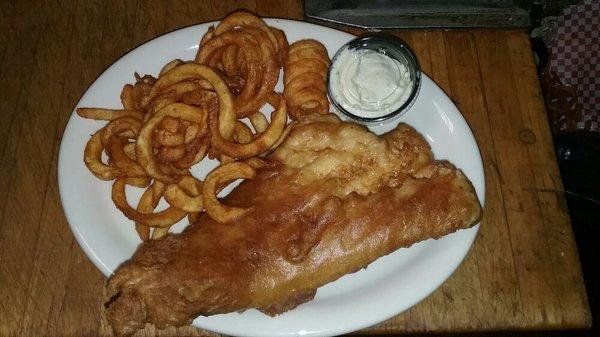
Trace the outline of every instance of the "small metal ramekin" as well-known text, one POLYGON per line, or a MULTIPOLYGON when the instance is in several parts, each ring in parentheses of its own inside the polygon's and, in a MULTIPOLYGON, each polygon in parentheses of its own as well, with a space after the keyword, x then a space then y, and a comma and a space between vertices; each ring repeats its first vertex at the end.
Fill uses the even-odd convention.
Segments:
POLYGON ((395 120, 405 114, 416 101, 421 85, 421 71, 417 57, 404 41, 390 34, 378 33, 374 33, 359 37, 349 42, 340 48, 333 58, 329 70, 327 88, 328 86, 328 95, 335 108, 347 117, 362 124, 369 125, 381 125, 395 120), (407 65, 413 85, 412 90, 407 100, 396 110, 383 116, 370 118, 366 117, 358 116, 346 110, 336 99, 332 93, 330 77, 334 65, 339 55, 347 47, 352 50, 371 50, 382 53, 387 56, 407 65))

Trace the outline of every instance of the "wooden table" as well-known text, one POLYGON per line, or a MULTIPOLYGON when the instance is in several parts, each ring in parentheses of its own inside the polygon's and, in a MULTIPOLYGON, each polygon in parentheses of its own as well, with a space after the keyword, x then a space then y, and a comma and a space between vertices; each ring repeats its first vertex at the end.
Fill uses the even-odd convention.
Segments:
MULTIPOLYGON (((106 280, 81 251, 69 229, 60 204, 57 183, 57 155, 63 130, 75 104, 85 90, 104 69, 128 51, 156 36, 192 24, 219 19, 233 9, 243 6, 264 16, 303 19, 302 2, 297 0, 253 1, 105 1, 1 2, 0 7, 0 155, 0 335, 51 335, 74 336, 111 335, 110 329, 103 317, 103 291, 106 280)), ((440 85, 459 107, 475 133, 484 161, 487 187, 484 219, 477 239, 470 253, 455 274, 427 299, 399 316, 363 331, 367 333, 381 333, 589 328, 591 320, 575 244, 565 203, 550 132, 527 36, 521 31, 489 30, 419 31, 399 32, 416 51, 424 71, 440 85)), ((190 327, 166 329, 160 336, 185 335, 216 335, 190 327)), ((154 336, 159 333, 149 326, 140 336, 154 336)))

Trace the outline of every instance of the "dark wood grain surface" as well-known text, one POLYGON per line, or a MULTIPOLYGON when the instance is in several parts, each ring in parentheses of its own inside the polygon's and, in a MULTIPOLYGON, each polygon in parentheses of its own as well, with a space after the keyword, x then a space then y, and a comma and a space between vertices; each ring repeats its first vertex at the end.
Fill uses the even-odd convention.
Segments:
MULTIPOLYGON (((184 26, 220 19, 230 11, 242 7, 264 16, 303 19, 302 1, 4 1, 0 2, 0 176, 0 316, 0 336, 81 336, 112 335, 103 315, 103 293, 106 280, 81 251, 69 229, 60 204, 57 182, 57 156, 63 130, 76 102, 90 84, 106 67, 133 48, 157 36, 184 26)), ((474 131, 484 160, 487 190, 484 217, 478 237, 470 253, 454 275, 428 298, 409 310, 361 333, 385 333, 577 328, 589 327, 591 320, 575 244, 563 196, 563 190, 528 38, 524 32, 499 30, 427 31, 398 31, 415 50, 424 69, 457 104, 474 131)), ((159 331, 150 326, 138 336, 216 336, 212 333, 189 327, 159 331)))

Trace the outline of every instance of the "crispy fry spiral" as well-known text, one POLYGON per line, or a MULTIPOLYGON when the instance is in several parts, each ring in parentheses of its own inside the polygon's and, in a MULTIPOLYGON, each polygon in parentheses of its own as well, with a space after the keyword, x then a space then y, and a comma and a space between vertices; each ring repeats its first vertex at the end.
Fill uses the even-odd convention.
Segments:
POLYGON ((326 48, 319 41, 308 39, 297 41, 290 46, 284 69, 284 96, 288 104, 288 113, 292 119, 297 119, 299 116, 311 113, 316 113, 325 114, 329 112, 329 102, 327 98, 327 90, 326 85, 327 73, 330 62, 326 48))

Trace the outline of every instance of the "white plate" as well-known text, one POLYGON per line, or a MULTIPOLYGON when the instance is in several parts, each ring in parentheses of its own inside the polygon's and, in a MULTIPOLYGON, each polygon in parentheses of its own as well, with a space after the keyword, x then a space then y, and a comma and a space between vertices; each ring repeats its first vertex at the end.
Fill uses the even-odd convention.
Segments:
MULTIPOLYGON (((478 230, 477 226, 470 229, 462 230, 438 240, 428 240, 397 251, 374 262, 365 270, 345 276, 319 289, 314 300, 273 319, 255 310, 207 317, 200 317, 193 321, 194 326, 230 335, 255 336, 320 336, 341 334, 369 326, 392 317, 416 304, 431 293, 447 279, 461 262, 469 250, 478 230)), ((140 242, 134 230, 133 223, 122 215, 113 204, 110 197, 111 183, 98 180, 85 167, 82 159, 84 147, 90 135, 106 123, 83 119, 73 113, 63 135, 59 158, 59 180, 60 194, 65 214, 78 243, 94 264, 108 277, 121 263, 130 258, 140 242)), ((464 171, 473 184, 483 205, 485 185, 481 156, 471 130, 453 103, 425 74, 418 99, 409 111, 400 120, 413 126, 422 133, 431 145, 436 158, 449 160, 464 171)), ((89 88, 76 106, 120 108, 119 94, 124 84, 133 82, 133 72, 156 75, 164 64, 175 58, 190 60, 195 56, 199 39, 213 22, 189 27, 163 35, 135 49, 110 66, 89 88)), ((305 38, 318 39, 326 45, 331 56, 354 36, 333 29, 306 23, 280 19, 267 19, 268 24, 284 30, 290 42, 305 38)), ((194 168, 194 175, 203 178, 216 163, 205 160, 194 168)), ((377 134, 393 129, 393 125, 372 128, 377 134)), ((141 190, 130 193, 132 201, 139 197, 141 190)), ((185 225, 180 223, 179 230, 185 225)))

